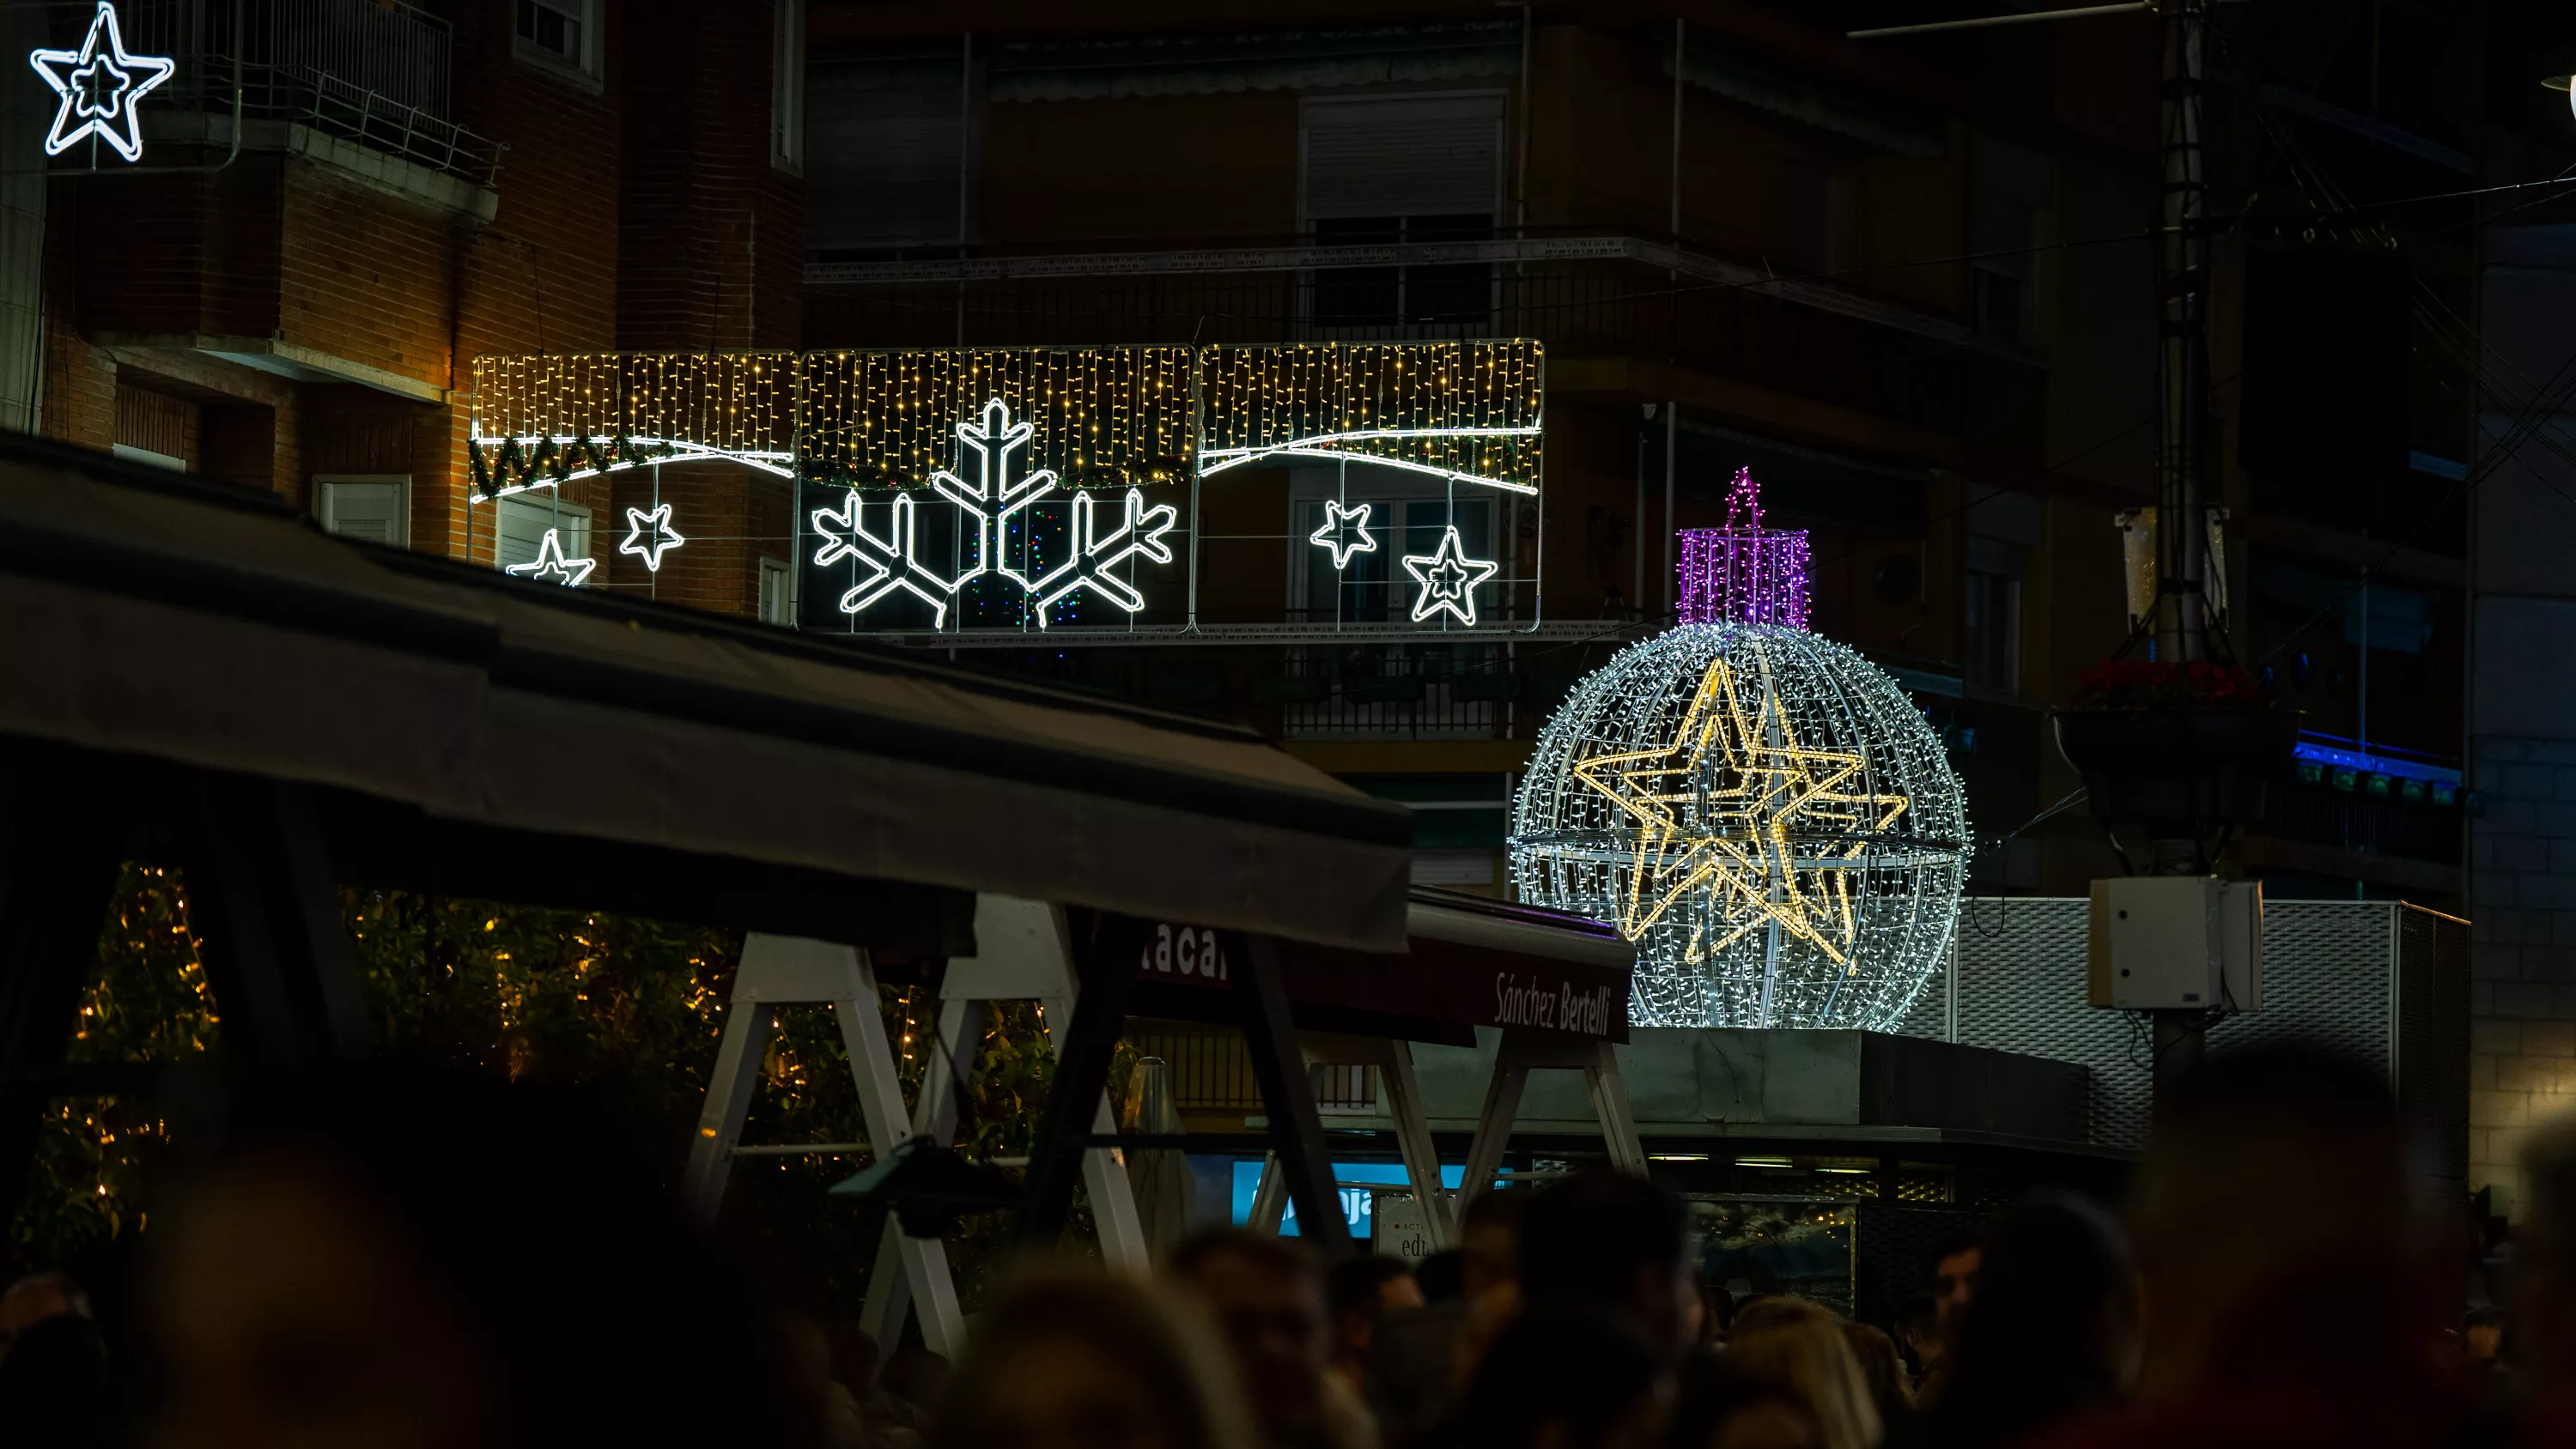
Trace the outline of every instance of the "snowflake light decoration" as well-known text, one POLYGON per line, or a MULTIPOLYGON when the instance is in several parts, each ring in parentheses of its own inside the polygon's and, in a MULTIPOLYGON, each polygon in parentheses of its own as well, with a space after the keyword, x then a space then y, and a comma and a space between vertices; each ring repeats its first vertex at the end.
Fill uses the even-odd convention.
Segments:
POLYGON ((968 583, 987 574, 999 575, 1023 591, 1038 627, 1047 628, 1049 609, 1088 588, 1132 615, 1146 607, 1142 593, 1116 571, 1137 559, 1168 565, 1175 556, 1165 536, 1177 523, 1177 512, 1169 503, 1147 507, 1142 490, 1131 486, 1120 501, 1117 525, 1104 531, 1099 518, 1100 498, 1088 490, 1073 493, 1061 558, 1041 566, 1024 551, 1014 560, 1003 546, 1011 522, 1053 491, 1060 480, 1051 468, 1019 473, 1012 460, 1034 437, 1034 424, 1013 420, 1006 402, 997 398, 987 401, 978 420, 957 424, 956 437, 977 459, 972 481, 944 468, 929 475, 930 488, 956 509, 967 557, 953 577, 935 570, 921 558, 917 496, 907 491, 892 499, 887 530, 879 535, 866 526, 862 494, 851 488, 842 508, 813 510, 811 524, 823 541, 813 562, 824 566, 848 560, 867 572, 843 594, 839 609, 854 616, 896 592, 908 593, 933 607, 935 626, 945 626, 949 604, 968 583))
POLYGON ((1968 853, 1963 794, 1937 737, 1894 679, 1846 647, 1791 626, 1741 616, 1774 610, 1779 592, 1735 593, 1736 615, 1683 624, 1628 648, 1581 682, 1543 729, 1514 809, 1509 849, 1520 899, 1611 923, 1639 948, 1630 1013, 1638 1025, 1893 1028, 1938 969, 1953 932, 1968 853))

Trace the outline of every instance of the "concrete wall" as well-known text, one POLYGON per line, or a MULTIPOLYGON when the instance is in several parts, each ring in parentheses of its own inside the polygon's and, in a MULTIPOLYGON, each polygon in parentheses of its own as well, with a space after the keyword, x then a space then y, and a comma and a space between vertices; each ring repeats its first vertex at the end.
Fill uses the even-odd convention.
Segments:
MULTIPOLYGON (((2576 467, 2536 439, 2493 468, 2472 496, 2472 647, 2468 730, 2471 783, 2483 801, 2469 819, 2469 883, 2472 935, 2471 1185, 2495 1185, 2502 1206, 2510 1208, 2516 1155, 2527 1127, 2576 1102, 2576 932, 2576 675, 2576 503, 2576 467)), ((2576 323, 2576 226, 2492 229, 2483 292, 2483 327, 2501 376, 2533 389, 2557 372, 2576 323)), ((2500 412, 2482 419, 2487 449, 2513 428, 2514 416, 2500 412)), ((2576 434, 2576 421, 2560 415, 2546 425, 2564 435, 2576 434)))

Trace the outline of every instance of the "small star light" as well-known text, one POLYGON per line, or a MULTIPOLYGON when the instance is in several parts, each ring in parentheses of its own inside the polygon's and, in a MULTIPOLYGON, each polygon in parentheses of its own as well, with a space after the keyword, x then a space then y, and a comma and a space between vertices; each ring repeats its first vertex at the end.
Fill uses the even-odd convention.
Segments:
POLYGON ((1346 509, 1339 500, 1327 500, 1324 523, 1309 537, 1313 545, 1325 548, 1331 553, 1334 569, 1344 571, 1353 555, 1378 551, 1378 541, 1367 531, 1373 505, 1364 502, 1353 509, 1346 509))
POLYGON ((642 556, 649 570, 657 573, 666 551, 683 546, 687 542, 671 525, 672 504, 664 502, 649 510, 630 507, 625 510, 631 531, 620 546, 619 553, 642 556))
POLYGON ((508 566, 504 570, 515 576, 572 587, 580 586, 595 566, 591 559, 568 559, 562 550, 558 530, 549 528, 542 539, 538 558, 530 563, 508 566))
POLYGON ((1453 614, 1464 626, 1477 624, 1473 592, 1499 570, 1497 563, 1466 558, 1458 529, 1453 525, 1445 530, 1439 546, 1431 556, 1408 555, 1401 560, 1406 570, 1422 588, 1410 616, 1417 623, 1443 611, 1453 614))
POLYGON ((95 134, 128 162, 138 161, 143 147, 134 103, 171 78, 176 66, 170 58, 131 55, 124 50, 116 12, 110 0, 101 0, 84 41, 78 50, 34 50, 28 62, 61 99, 44 147, 48 156, 57 155, 95 134))

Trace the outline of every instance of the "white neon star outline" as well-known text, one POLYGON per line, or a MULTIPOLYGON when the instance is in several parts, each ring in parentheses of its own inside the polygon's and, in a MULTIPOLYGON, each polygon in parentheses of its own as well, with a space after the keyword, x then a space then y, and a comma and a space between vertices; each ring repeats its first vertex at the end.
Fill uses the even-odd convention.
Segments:
POLYGON ((983 571, 980 565, 954 581, 944 579, 918 564, 916 498, 912 492, 902 492, 892 501, 889 527, 882 537, 865 529, 860 494, 852 488, 842 509, 817 509, 810 515, 814 530, 827 541, 813 560, 820 567, 850 558, 870 572, 845 592, 839 603, 840 611, 855 615, 894 592, 907 592, 934 608, 934 627, 943 627, 949 598, 966 580, 983 571))
POLYGON ((1677 905, 1696 894, 1705 898, 1686 959, 1697 962, 1768 924, 1812 945, 1838 965, 1846 965, 1858 931, 1845 862, 1859 861, 1870 834, 1885 832, 1911 805, 1908 797, 1871 789, 1859 752, 1809 747, 1796 739, 1771 679, 1767 653, 1753 649, 1762 693, 1750 712, 1725 659, 1711 661, 1673 741, 1648 750, 1592 757, 1574 763, 1572 774, 1635 819, 1638 828, 1619 928, 1632 941, 1640 938, 1677 905))
POLYGON ((683 546, 688 541, 671 526, 672 504, 664 502, 649 510, 630 507, 625 510, 631 531, 619 547, 619 553, 643 557, 649 570, 657 573, 666 550, 683 546))
POLYGON ((506 566, 505 572, 519 577, 556 583, 569 587, 579 587, 596 566, 592 559, 569 559, 562 550, 558 529, 549 528, 542 539, 538 558, 530 563, 506 566))
POLYGON ((111 0, 100 0, 89 30, 79 50, 32 50, 28 62, 59 96, 58 111, 45 142, 46 154, 56 156, 95 133, 128 162, 138 161, 143 147, 134 103, 171 78, 176 64, 169 58, 132 55, 124 50, 117 16, 111 0))
POLYGON ((1467 627, 1477 624, 1473 592, 1499 570, 1498 563, 1466 558, 1458 529, 1453 524, 1445 530, 1439 546, 1432 555, 1407 555, 1402 560, 1404 568, 1422 588, 1410 616, 1418 623, 1444 611, 1454 615, 1467 627))
POLYGON ((1338 572, 1346 569, 1351 556, 1378 551, 1378 542, 1366 529, 1374 506, 1364 502, 1355 509, 1345 509, 1340 500, 1326 500, 1325 522, 1310 537, 1310 544, 1326 548, 1331 554, 1334 568, 1338 572))

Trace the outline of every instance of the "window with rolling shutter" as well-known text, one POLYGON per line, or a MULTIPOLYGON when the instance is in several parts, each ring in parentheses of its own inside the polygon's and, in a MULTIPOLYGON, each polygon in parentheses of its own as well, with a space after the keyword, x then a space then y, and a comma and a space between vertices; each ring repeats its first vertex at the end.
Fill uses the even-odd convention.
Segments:
MULTIPOLYGON (((1406 97, 1308 98, 1301 108, 1301 222, 1319 246, 1482 239, 1497 223, 1501 200, 1504 98, 1496 93, 1443 94, 1406 97)), ((1419 336, 1480 333, 1492 325, 1497 274, 1492 265, 1480 264, 1324 269, 1313 274, 1306 307, 1314 326, 1329 334, 1357 336, 1419 336)))
POLYGON ((550 492, 538 496, 522 495, 497 499, 493 505, 492 525, 497 536, 496 567, 505 568, 537 562, 545 533, 550 529, 558 531, 560 552, 566 559, 590 558, 591 513, 588 508, 556 498, 550 492))
POLYGON ((1397 97, 1307 98, 1301 107, 1303 218, 1309 225, 1322 220, 1475 215, 1490 227, 1500 206, 1503 146, 1504 99, 1498 92, 1397 97))
POLYGON ((885 249, 956 242, 960 233, 961 94, 958 85, 870 85, 829 68, 817 67, 805 106, 806 241, 809 251, 885 249))
POLYGON ((325 531, 334 535, 398 547, 408 544, 408 475, 318 475, 314 478, 316 515, 325 531))

